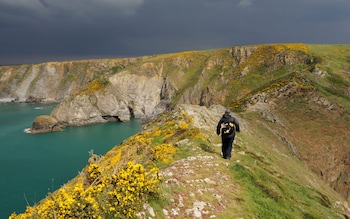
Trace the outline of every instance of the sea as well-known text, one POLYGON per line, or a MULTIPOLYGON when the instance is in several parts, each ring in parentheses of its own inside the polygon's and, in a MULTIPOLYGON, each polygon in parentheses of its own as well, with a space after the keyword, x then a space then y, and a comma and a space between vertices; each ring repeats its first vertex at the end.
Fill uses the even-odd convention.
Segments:
POLYGON ((40 115, 49 115, 55 105, 51 104, 6 103, 0 103, 0 219, 7 218, 14 212, 18 214, 24 212, 27 205, 31 206, 47 196, 48 193, 56 190, 73 178, 87 165, 90 151, 99 155, 103 155, 115 146, 117 146, 124 140, 140 131, 142 126, 139 120, 133 119, 129 122, 117 122, 102 124, 98 124, 80 127, 66 127, 63 131, 59 132, 32 135, 25 132, 31 125, 35 118, 40 115))

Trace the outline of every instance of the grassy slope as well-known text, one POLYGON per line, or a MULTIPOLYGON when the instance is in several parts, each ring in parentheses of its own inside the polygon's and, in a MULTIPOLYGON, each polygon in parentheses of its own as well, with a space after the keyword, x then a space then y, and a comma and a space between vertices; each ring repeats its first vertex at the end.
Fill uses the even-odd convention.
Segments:
POLYGON ((337 218, 336 214, 333 209, 335 200, 343 200, 334 191, 327 186, 301 162, 297 158, 292 155, 287 146, 274 136, 264 124, 266 121, 261 120, 254 112, 241 115, 252 123, 248 126, 252 133, 242 134, 242 144, 237 147, 244 151, 247 156, 240 156, 239 159, 244 159, 238 164, 236 164, 231 167, 235 176, 244 188, 242 193, 247 196, 245 206, 246 211, 249 216, 264 218, 337 218))
MULTIPOLYGON (((254 151, 262 148, 269 160, 273 159, 277 168, 284 168, 274 172, 278 174, 283 173, 289 178, 282 181, 280 177, 274 177, 271 173, 259 174, 263 168, 258 168, 253 171, 248 171, 250 176, 246 178, 247 182, 255 180, 263 182, 254 187, 264 190, 279 202, 276 209, 288 203, 290 209, 295 210, 285 214, 292 218, 334 218, 319 210, 322 209, 316 206, 320 204, 324 207, 329 208, 331 204, 328 194, 330 188, 313 184, 320 174, 314 175, 307 172, 310 167, 315 173, 331 171, 330 166, 339 165, 342 161, 330 158, 330 155, 342 158, 348 149, 350 125, 349 109, 349 96, 345 94, 349 87, 350 45, 310 45, 310 54, 314 55, 319 59, 316 67, 327 72, 326 77, 319 77, 307 71, 300 71, 300 77, 305 78, 314 89, 302 89, 286 98, 276 99, 273 111, 287 128, 279 127, 266 121, 261 121, 264 126, 257 124, 249 127, 256 127, 263 135, 259 137, 264 139, 254 151), (268 127, 274 131, 278 130, 291 141, 300 153, 302 158, 309 167, 303 167, 304 164, 283 157, 276 149, 271 139, 265 139, 271 134, 263 127, 268 127), (325 102, 317 103, 312 100, 317 97, 319 99, 325 98, 325 102), (260 180, 267 175, 271 176, 265 180, 260 180), (298 205, 293 205, 293 201, 297 201, 298 205), (331 106, 327 105, 328 101, 332 102, 331 106)), ((253 145, 258 146, 256 142, 258 134, 252 139, 253 145)), ((265 200, 257 208, 266 204, 265 200)))
MULTIPOLYGON (((279 129, 284 135, 294 143, 298 149, 302 158, 314 172, 327 181, 332 181, 332 187, 337 188, 340 182, 335 182, 332 180, 331 171, 334 171, 341 176, 347 173, 339 173, 341 168, 347 169, 341 164, 346 160, 349 149, 350 135, 348 134, 350 130, 350 99, 349 95, 350 79, 349 74, 350 64, 349 60, 350 54, 350 45, 310 45, 310 52, 319 59, 316 68, 327 73, 322 76, 317 76, 315 73, 305 72, 300 75, 306 79, 311 86, 311 89, 304 89, 294 93, 287 98, 280 99, 275 101, 276 107, 274 111, 290 129, 279 129)), ((347 194, 345 192, 338 188, 342 193, 347 194)))

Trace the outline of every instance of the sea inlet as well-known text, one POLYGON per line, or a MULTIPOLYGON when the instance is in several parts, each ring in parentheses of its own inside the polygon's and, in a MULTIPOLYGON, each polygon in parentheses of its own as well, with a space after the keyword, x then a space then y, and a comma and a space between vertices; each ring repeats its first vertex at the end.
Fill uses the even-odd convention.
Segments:
POLYGON ((89 157, 89 152, 93 151, 94 154, 103 155, 112 148, 118 145, 124 140, 140 131, 141 127, 140 121, 133 119, 129 122, 117 122, 79 127, 67 127, 63 131, 59 132, 39 134, 34 135, 26 133, 25 130, 30 127, 35 118, 40 115, 49 115, 55 105, 49 104, 2 103, 0 105, 0 189, 0 218, 8 218, 14 211, 18 214, 24 212, 27 205, 31 206, 43 199, 50 192, 56 190, 73 178, 87 165, 87 161, 89 157))

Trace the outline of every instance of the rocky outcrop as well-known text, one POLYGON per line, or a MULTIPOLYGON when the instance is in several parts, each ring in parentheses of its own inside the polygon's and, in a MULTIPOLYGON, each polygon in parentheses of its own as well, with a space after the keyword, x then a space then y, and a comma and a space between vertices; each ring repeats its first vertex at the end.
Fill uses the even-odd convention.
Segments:
POLYGON ((234 61, 233 63, 235 67, 247 60, 250 55, 257 50, 257 46, 245 46, 243 47, 239 46, 235 46, 237 47, 232 47, 229 52, 234 61))
POLYGON ((41 115, 43 116, 38 116, 34 121, 30 129, 29 128, 29 132, 34 134, 41 133, 50 132, 61 131, 62 129, 57 120, 51 116, 45 115, 41 115))
POLYGON ((304 63, 309 64, 314 61, 310 56, 300 50, 286 50, 283 45, 253 45, 251 46, 238 46, 231 48, 229 52, 233 60, 233 65, 236 67, 243 64, 243 67, 252 67, 248 65, 255 65, 260 62, 265 64, 264 65, 272 70, 282 65, 290 66, 297 63, 304 63))

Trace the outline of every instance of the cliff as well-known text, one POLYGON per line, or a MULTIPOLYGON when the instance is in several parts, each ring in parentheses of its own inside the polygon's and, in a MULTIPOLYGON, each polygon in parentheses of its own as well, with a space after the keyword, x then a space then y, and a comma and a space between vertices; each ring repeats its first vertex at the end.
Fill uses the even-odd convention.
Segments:
MULTIPOLYGON (((126 59, 97 60, 5 67, 0 67, 0 97, 7 100, 22 101, 56 101, 61 102, 47 118, 49 122, 42 120, 32 127, 32 132, 53 131, 63 127, 113 121, 126 121, 132 117, 155 120, 166 114, 181 104, 188 104, 210 107, 220 104, 234 110, 243 122, 245 128, 241 136, 237 141, 238 153, 234 161, 240 163, 243 155, 247 157, 248 164, 241 166, 231 163, 226 164, 229 169, 244 172, 234 177, 252 179, 257 182, 253 185, 266 193, 268 199, 272 199, 278 203, 286 196, 288 200, 296 200, 296 196, 283 192, 286 188, 282 186, 287 184, 295 191, 307 185, 314 192, 306 191, 304 195, 317 199, 318 203, 332 211, 336 201, 333 195, 324 195, 320 190, 319 178, 349 201, 349 142, 350 101, 349 63, 350 49, 349 45, 318 45, 289 44, 285 45, 268 45, 244 46, 207 51, 196 51, 126 59), (282 173, 289 172, 288 168, 294 171, 288 173, 286 178, 300 177, 298 172, 302 170, 310 177, 298 183, 294 181, 279 181, 282 173), (253 166, 257 163, 263 166, 269 174, 253 175, 261 167, 253 166), (271 173, 274 177, 268 179, 275 183, 270 185, 262 179, 271 173), (306 172, 309 168, 313 173, 306 172)), ((194 115, 194 126, 199 128, 207 140, 203 144, 187 143, 188 137, 172 142, 175 146, 179 141, 189 148, 196 144, 203 153, 200 159, 193 154, 189 158, 196 160, 208 159, 207 165, 221 165, 226 163, 212 162, 207 153, 218 153, 218 139, 210 134, 219 113, 209 113, 203 110, 194 115), (210 123, 200 124, 202 120, 210 123)), ((253 194, 246 194, 247 198, 233 195, 226 198, 234 198, 237 209, 248 209, 241 204, 252 198, 253 194)), ((191 193, 182 194, 180 188, 177 204, 187 197, 192 197, 191 193)), ((244 186, 244 182, 229 181, 234 186, 244 186)), ((316 214, 311 209, 306 211, 304 217, 316 214)), ((171 168, 184 164, 176 162, 169 164, 171 168)), ((258 217, 258 213, 246 213, 251 217, 258 217)), ((302 212, 300 208, 293 205, 295 211, 302 212)), ((220 183, 208 177, 208 182, 220 183)), ((233 177, 232 173, 226 173, 228 178, 233 177)), ((255 206, 267 203, 250 203, 255 206)), ((155 123, 160 126, 167 121, 155 123)), ((175 179, 175 184, 190 186, 186 184, 177 183, 175 179)), ((302 206, 311 200, 304 200, 302 206)), ((289 201, 282 205, 292 205, 289 201)), ((252 212, 259 211, 257 206, 252 212)), ((317 215, 322 218, 334 218, 317 215)), ((189 171, 199 171, 197 168, 189 171)))

